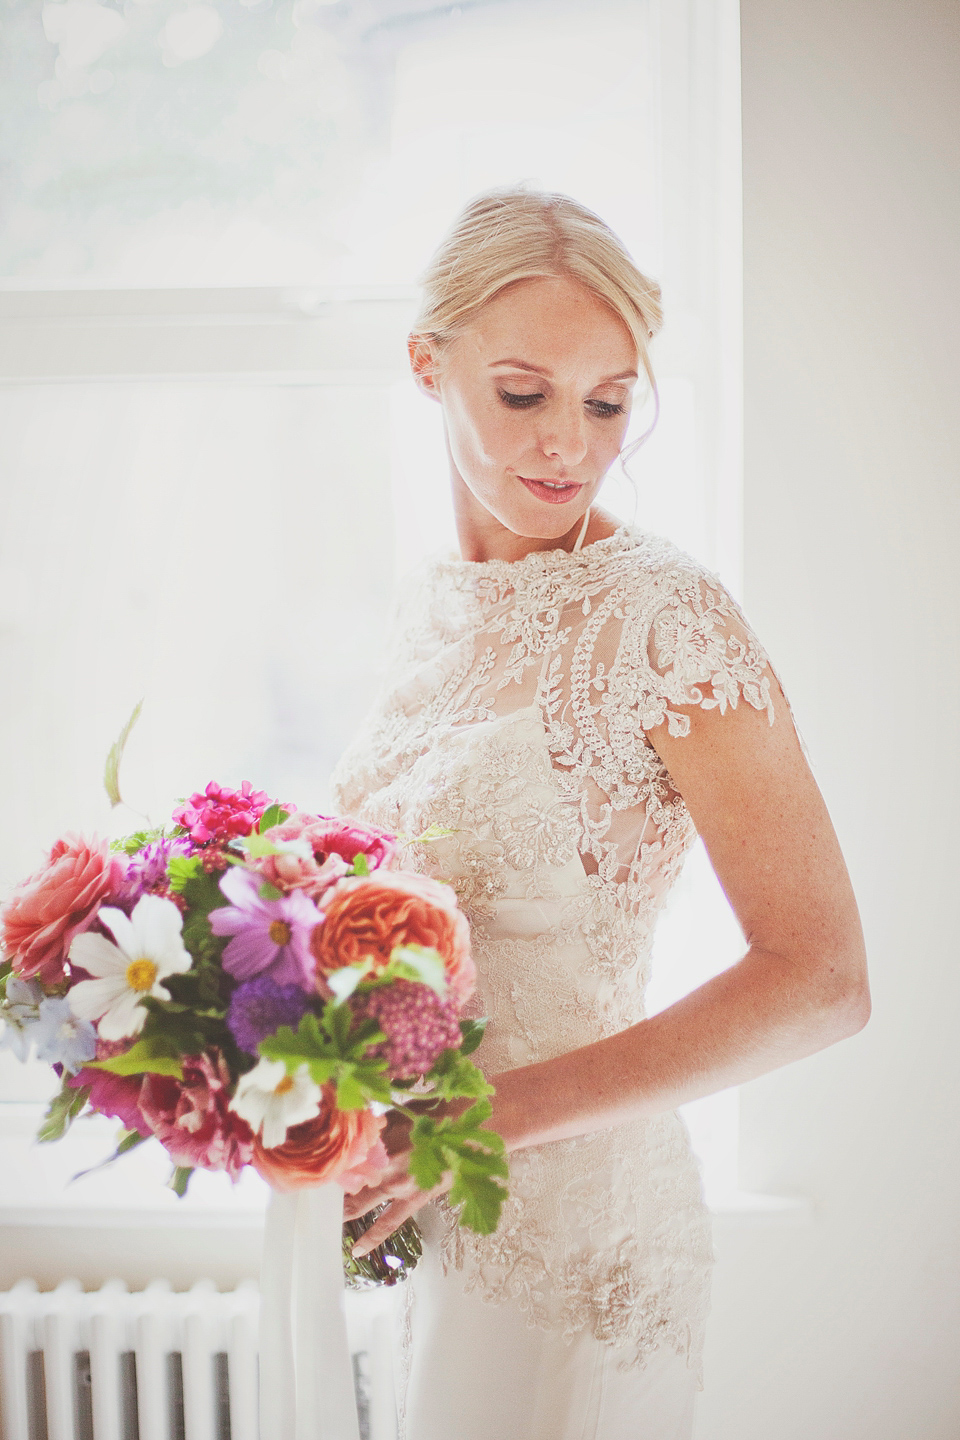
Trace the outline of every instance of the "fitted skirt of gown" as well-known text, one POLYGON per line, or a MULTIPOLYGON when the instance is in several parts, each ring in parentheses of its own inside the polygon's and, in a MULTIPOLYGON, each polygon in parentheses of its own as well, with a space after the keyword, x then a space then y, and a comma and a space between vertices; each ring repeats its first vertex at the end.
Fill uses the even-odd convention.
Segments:
POLYGON ((516 1300, 484 1301, 476 1290, 465 1291, 463 1275, 452 1269, 445 1276, 429 1209, 419 1216, 424 1234, 424 1255, 408 1283, 400 1395, 400 1440, 691 1440, 698 1372, 669 1345, 655 1351, 641 1368, 627 1362, 630 1354, 583 1331, 568 1340, 560 1330, 532 1326, 516 1300))

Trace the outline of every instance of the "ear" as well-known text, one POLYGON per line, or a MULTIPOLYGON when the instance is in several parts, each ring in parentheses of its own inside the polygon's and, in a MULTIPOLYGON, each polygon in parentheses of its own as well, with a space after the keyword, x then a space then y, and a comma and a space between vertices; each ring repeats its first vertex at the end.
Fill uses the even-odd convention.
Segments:
POLYGON ((440 400, 437 372, 437 356, 435 343, 430 341, 421 335, 411 334, 408 338, 408 353, 413 377, 419 389, 431 399, 440 400))

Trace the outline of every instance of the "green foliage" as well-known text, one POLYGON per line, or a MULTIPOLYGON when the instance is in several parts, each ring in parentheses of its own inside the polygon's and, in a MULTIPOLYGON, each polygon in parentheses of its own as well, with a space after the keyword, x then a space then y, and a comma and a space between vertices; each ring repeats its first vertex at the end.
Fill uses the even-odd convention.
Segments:
POLYGON ((351 869, 347 873, 355 876, 368 877, 371 873, 366 856, 361 852, 355 856, 351 869))
POLYGON ((268 808, 261 817, 257 827, 258 834, 262 835, 268 830, 283 823, 290 818, 290 813, 280 805, 275 803, 268 808))
POLYGON ((203 872, 202 861, 200 855, 185 856, 173 855, 168 859, 167 874, 171 889, 177 893, 182 893, 189 882, 199 877, 203 872))
POLYGON ((5 959, 0 962, 0 1003, 6 1000, 6 988, 7 982, 13 972, 13 968, 12 961, 5 959))
POLYGON ((444 960, 435 949, 414 944, 396 947, 392 952, 387 966, 370 986, 382 985, 399 978, 415 981, 426 985, 441 998, 445 997, 448 989, 444 960))
POLYGON ((463 1038, 460 1050, 461 1055, 467 1056, 473 1053, 479 1046, 483 1039, 488 1023, 488 1017, 474 1019, 463 1019, 459 1022, 461 1033, 463 1038))
POLYGON ((286 1025, 260 1043, 259 1053, 269 1060, 282 1061, 292 1076, 305 1064, 314 1082, 321 1085, 332 1082, 336 1087, 338 1107, 345 1110, 363 1109, 371 1100, 390 1105, 392 1094, 384 1060, 367 1058, 368 1047, 384 1042, 385 1037, 374 1021, 367 1019, 355 1025, 349 1007, 328 1003, 320 1017, 310 1012, 304 1016, 296 1032, 286 1025))
POLYGON ((186 1195, 189 1182, 195 1167, 178 1167, 174 1168, 167 1185, 180 1199, 186 1195))
POLYGON ((283 853, 280 847, 264 835, 254 832, 249 835, 241 838, 239 842, 242 846, 245 854, 252 858, 261 858, 283 853))
POLYGON ((126 836, 115 839, 110 843, 111 852, 124 854, 132 857, 141 851, 149 844, 164 838, 164 832, 161 826, 153 829, 143 829, 126 836))
POLYGON ((128 1051, 106 1060, 88 1062, 87 1068, 100 1070, 120 1076, 129 1076, 149 1073, 172 1076, 182 1080, 183 1071, 179 1056, 183 1053, 172 1039, 163 1034, 149 1034, 134 1044, 128 1051))
POLYGON ((75 1181, 87 1175, 101 1170, 113 1163, 122 1156, 142 1143, 150 1137, 141 1135, 137 1130, 124 1130, 114 1152, 96 1165, 86 1168, 73 1176, 71 1180, 75 1181))
POLYGON ((136 705, 117 739, 108 753, 104 773, 104 783, 111 805, 115 807, 123 802, 119 788, 119 766, 130 734, 141 713, 143 702, 142 698, 136 705))
MULTIPOLYGON (((196 963, 188 975, 171 977, 164 982, 177 999, 208 1006, 222 1001, 225 1009, 226 998, 221 991, 221 972, 219 961, 229 937, 218 937, 213 934, 208 918, 211 911, 229 904, 219 887, 219 876, 204 871, 198 857, 189 857, 185 864, 196 867, 187 875, 181 867, 177 867, 177 886, 188 907, 182 931, 184 945, 196 963), (181 984, 171 985, 169 980, 188 981, 186 988, 181 984)), ((173 858, 168 869, 169 874, 176 862, 173 858)))
POLYGON ((479 1098, 494 1093, 494 1088, 488 1084, 482 1071, 458 1050, 448 1049, 442 1052, 425 1078, 433 1085, 432 1095, 440 1099, 479 1098))
POLYGON ((260 898, 269 901, 275 901, 283 898, 283 892, 269 881, 264 881, 261 885, 258 892, 260 898))
POLYGON ((48 1143, 62 1138, 76 1117, 83 1111, 90 1094, 90 1087, 71 1088, 68 1084, 68 1078, 65 1074, 59 1093, 51 1101, 43 1121, 37 1134, 37 1140, 42 1143, 48 1143))
POLYGON ((414 1121, 411 1133, 410 1171, 418 1186, 426 1192, 437 1186, 448 1172, 452 1175, 450 1203, 462 1206, 460 1223, 478 1233, 490 1234, 495 1231, 507 1192, 500 1180, 509 1177, 504 1142, 496 1132, 482 1127, 492 1114, 492 1107, 487 1099, 480 1099, 460 1116, 437 1118, 423 1114, 414 1121))

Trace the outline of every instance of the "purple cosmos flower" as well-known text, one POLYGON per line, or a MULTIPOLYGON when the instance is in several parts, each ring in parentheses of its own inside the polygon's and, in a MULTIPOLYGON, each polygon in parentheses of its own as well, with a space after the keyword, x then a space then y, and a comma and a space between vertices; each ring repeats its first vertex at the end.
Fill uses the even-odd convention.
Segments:
POLYGON ((294 984, 311 993, 314 989, 315 962, 310 950, 310 935, 322 918, 315 904, 299 890, 273 900, 261 897, 262 876, 235 865, 220 880, 220 890, 233 904, 210 911, 209 920, 214 934, 233 936, 223 954, 223 968, 236 979, 245 981, 266 973, 280 985, 294 984))
POLYGON ((279 985, 268 975, 263 975, 239 986, 232 996, 227 1017, 227 1024, 240 1048, 250 1054, 256 1054, 259 1042, 285 1025, 295 1030, 309 1007, 309 998, 298 985, 279 985))

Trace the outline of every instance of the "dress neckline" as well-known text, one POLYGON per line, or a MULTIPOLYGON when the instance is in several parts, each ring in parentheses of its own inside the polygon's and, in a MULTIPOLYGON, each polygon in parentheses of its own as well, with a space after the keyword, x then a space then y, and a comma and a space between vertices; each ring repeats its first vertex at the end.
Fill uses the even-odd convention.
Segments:
POLYGON ((547 550, 533 550, 515 560, 494 559, 483 561, 470 561, 454 555, 443 556, 433 562, 437 572, 467 579, 508 579, 512 581, 518 576, 560 570, 565 566, 582 567, 585 561, 602 558, 638 538, 635 529, 622 522, 610 535, 571 550, 560 547, 547 550))

